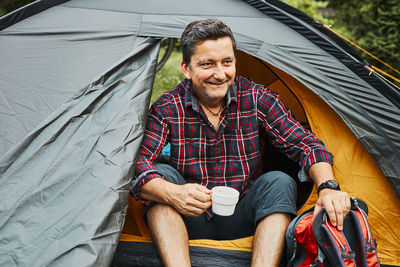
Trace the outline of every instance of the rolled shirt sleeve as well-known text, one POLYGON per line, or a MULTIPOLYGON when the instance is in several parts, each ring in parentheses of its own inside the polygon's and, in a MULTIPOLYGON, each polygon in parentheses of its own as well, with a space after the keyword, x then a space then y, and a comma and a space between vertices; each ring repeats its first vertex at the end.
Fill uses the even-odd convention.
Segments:
POLYGON ((163 111, 158 108, 154 108, 158 105, 153 105, 149 111, 145 130, 136 165, 135 174, 134 178, 131 183, 130 192, 135 199, 139 199, 139 195, 140 187, 155 178, 164 178, 156 170, 153 163, 160 153, 165 145, 168 143, 168 136, 169 132, 168 127, 168 118, 163 111))

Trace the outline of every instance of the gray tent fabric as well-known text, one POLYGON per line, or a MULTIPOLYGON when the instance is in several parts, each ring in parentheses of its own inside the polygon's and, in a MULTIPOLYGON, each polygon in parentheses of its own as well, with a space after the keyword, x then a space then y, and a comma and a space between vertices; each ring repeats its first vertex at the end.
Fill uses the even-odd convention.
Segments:
POLYGON ((179 1, 173 0, 157 1, 121 0, 112 2, 105 0, 70 0, 39 13, 0 31, 0 57, 5 59, 0 66, 0 88, 8 91, 0 99, 1 108, 0 117, 4 125, 0 130, 0 153, 9 149, 69 96, 75 88, 81 88, 95 73, 94 67, 99 63, 97 71, 124 54, 136 36, 163 37, 179 37, 187 24, 195 19, 215 17, 219 18, 231 27, 238 41, 238 49, 265 61, 291 75, 319 96, 338 114, 371 154, 394 189, 396 193, 400 197, 400 107, 396 106, 399 101, 400 93, 374 76, 370 77, 364 63, 333 42, 317 29, 274 3, 280 1, 242 0, 231 0, 179 1), (33 55, 24 55, 24 44, 35 44, 28 49, 33 55), (34 57, 38 51, 42 51, 43 60, 34 57), (60 84, 61 92, 54 92, 55 84, 60 84), (388 99, 383 89, 390 92, 393 97, 388 99), (39 73, 34 69, 38 62, 40 66, 39 73), (68 67, 62 62, 67 59, 68 67), (17 84, 13 79, 20 79, 17 84), (23 68, 19 62, 24 62, 23 68), (57 97, 64 93, 64 97, 57 97), (44 82, 42 77, 47 77, 44 82))
POLYGON ((137 36, 138 28, 138 16, 99 10, 85 9, 74 9, 56 6, 9 27, 0 32, 0 70, 0 119, 2 123, 0 130, 0 156, 24 137, 67 99, 73 96, 77 90, 85 86, 130 52, 137 36))
POLYGON ((187 23, 200 18, 219 18, 231 27, 237 40, 238 49, 268 63, 292 76, 316 94, 336 112, 373 157, 400 198, 400 123, 399 92, 389 86, 365 68, 366 64, 314 26, 292 12, 276 0, 204 0, 200 1, 176 0, 80 0, 38 1, 0 20, 0 266, 109 266, 125 217, 128 188, 142 134, 154 76, 160 37, 179 37, 187 23))
POLYGON ((129 187, 137 149, 140 143, 150 97, 159 46, 159 40, 148 38, 137 38, 133 48, 126 58, 95 81, 86 86, 56 110, 21 142, 7 153, 0 161, 0 266, 108 266, 116 247, 125 216, 129 187))

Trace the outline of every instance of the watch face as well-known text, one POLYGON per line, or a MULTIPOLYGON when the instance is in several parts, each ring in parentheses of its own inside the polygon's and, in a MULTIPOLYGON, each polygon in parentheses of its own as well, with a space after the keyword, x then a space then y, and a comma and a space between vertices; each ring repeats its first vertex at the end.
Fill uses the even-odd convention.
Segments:
POLYGON ((327 181, 329 185, 329 186, 333 187, 337 185, 337 183, 331 180, 329 181, 327 181))
POLYGON ((319 192, 323 189, 327 188, 335 190, 340 190, 340 187, 338 183, 334 180, 328 180, 324 182, 318 187, 317 192, 319 195, 319 192))
POLYGON ((334 189, 338 188, 339 186, 337 182, 332 180, 329 180, 327 181, 329 188, 334 189))

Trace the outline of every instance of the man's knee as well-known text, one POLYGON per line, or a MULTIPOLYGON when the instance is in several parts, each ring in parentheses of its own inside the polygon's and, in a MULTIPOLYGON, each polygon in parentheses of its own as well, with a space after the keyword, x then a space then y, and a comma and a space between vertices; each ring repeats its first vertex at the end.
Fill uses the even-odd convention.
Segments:
POLYGON ((264 189, 266 188, 271 189, 282 190, 282 192, 289 190, 289 191, 294 193, 295 195, 297 187, 296 183, 293 178, 286 174, 286 173, 279 171, 272 171, 266 173, 262 175, 255 181, 254 185, 264 189))
POLYGON ((296 182, 288 175, 280 171, 272 171, 260 176, 253 185, 255 192, 255 214, 256 222, 260 219, 270 214, 279 213, 296 214, 296 205, 297 189, 296 182))
POLYGON ((158 172, 160 174, 168 181, 172 183, 181 185, 186 183, 184 179, 180 173, 173 167, 167 164, 164 164, 160 163, 155 165, 155 168, 158 172))

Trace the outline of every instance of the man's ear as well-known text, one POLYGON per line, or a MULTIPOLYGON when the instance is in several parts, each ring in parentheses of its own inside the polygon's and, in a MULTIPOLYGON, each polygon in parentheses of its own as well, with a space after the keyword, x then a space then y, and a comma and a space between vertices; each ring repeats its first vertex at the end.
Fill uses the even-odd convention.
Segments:
POLYGON ((191 67, 182 60, 181 63, 181 70, 187 79, 191 79, 191 74, 190 76, 189 69, 191 67))

